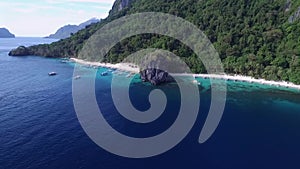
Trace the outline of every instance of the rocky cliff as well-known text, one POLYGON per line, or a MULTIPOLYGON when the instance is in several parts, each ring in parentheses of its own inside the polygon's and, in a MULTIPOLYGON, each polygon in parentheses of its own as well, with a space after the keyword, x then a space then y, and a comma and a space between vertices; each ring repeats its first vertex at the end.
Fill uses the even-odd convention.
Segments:
POLYGON ((162 70, 157 69, 153 68, 148 68, 148 69, 141 71, 140 74, 141 78, 143 82, 149 82, 153 85, 160 85, 166 83, 173 82, 174 80, 168 73, 162 70))
POLYGON ((113 6, 111 12, 110 10, 110 14, 115 14, 126 8, 130 7, 130 6, 134 0, 116 0, 113 6))
POLYGON ((299 19, 300 19, 300 6, 297 11, 292 15, 291 15, 289 19, 289 23, 292 23, 299 19))

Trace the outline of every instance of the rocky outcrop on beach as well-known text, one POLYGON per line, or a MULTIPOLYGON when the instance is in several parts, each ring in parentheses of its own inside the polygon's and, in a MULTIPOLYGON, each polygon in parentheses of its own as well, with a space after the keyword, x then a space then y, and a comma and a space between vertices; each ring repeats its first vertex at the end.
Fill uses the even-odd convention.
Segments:
POLYGON ((140 74, 141 78, 143 82, 150 82, 151 84, 156 86, 159 85, 166 83, 173 82, 174 80, 168 73, 162 70, 157 69, 153 68, 148 68, 148 69, 141 71, 140 74))
POLYGON ((0 28, 0 38, 15 38, 15 35, 9 32, 9 30, 5 28, 0 28))

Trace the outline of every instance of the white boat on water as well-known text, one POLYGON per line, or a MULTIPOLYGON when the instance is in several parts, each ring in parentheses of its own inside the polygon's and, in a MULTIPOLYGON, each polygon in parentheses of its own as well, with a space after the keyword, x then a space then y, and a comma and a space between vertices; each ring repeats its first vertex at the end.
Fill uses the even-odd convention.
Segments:
POLYGON ((75 76, 74 79, 77 80, 81 78, 81 76, 77 75, 79 76, 75 76))
POLYGON ((101 73, 101 76, 107 76, 108 74, 108 72, 105 72, 101 73))
POLYGON ((58 74, 55 72, 51 72, 47 74, 50 76, 54 76, 58 74))

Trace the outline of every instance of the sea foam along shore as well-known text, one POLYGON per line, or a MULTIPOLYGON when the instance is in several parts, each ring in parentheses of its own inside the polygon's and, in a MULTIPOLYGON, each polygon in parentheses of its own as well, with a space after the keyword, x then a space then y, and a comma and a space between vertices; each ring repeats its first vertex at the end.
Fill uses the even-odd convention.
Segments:
MULTIPOLYGON (((283 81, 279 82, 275 81, 270 81, 263 79, 256 79, 252 77, 246 76, 237 75, 233 75, 219 74, 221 75, 213 74, 172 74, 170 75, 187 76, 192 76, 196 78, 198 77, 200 78, 209 79, 207 78, 214 79, 221 79, 229 81, 238 81, 252 83, 256 83, 277 87, 282 87, 295 89, 300 90, 300 85, 298 85, 288 82, 283 81)), ((94 66, 116 69, 133 73, 138 73, 140 72, 140 68, 136 65, 131 63, 125 63, 111 64, 109 63, 91 62, 75 58, 71 58, 70 60, 83 65, 94 66)))

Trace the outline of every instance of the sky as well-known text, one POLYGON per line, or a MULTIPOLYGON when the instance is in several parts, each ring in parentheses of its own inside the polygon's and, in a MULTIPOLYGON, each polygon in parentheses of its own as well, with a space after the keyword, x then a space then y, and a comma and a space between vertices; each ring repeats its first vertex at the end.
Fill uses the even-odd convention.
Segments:
POLYGON ((105 18, 112 7, 115 0, 12 0, 0 0, 0 28, 4 27, 8 29, 12 33, 19 37, 44 37, 56 32, 59 28, 65 25, 69 24, 73 24, 77 25, 88 20, 92 18, 105 18))

